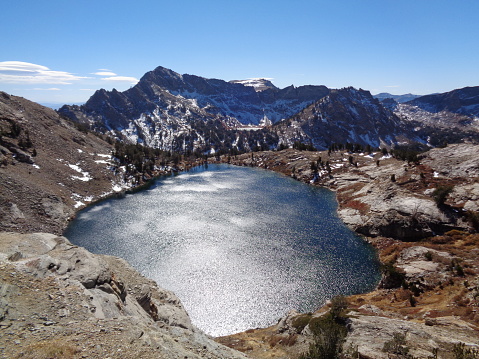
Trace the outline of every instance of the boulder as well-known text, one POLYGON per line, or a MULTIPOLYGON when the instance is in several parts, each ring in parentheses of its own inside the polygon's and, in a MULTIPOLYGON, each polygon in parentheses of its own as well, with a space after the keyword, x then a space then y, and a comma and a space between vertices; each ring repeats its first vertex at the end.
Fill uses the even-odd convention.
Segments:
POLYGON ((454 258, 448 253, 420 246, 415 246, 404 249, 400 254, 396 262, 396 267, 400 269, 403 273, 407 282, 414 283, 430 289, 448 280, 451 276, 451 271, 448 269, 454 258))

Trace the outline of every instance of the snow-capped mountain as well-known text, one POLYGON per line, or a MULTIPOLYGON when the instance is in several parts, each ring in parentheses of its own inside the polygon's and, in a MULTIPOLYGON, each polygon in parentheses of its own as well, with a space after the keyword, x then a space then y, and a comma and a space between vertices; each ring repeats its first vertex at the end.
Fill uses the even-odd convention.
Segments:
POLYGON ((444 111, 470 116, 479 117, 479 86, 474 87, 467 87, 460 89, 456 89, 452 91, 444 93, 422 96, 414 100, 408 102, 408 104, 419 107, 429 112, 439 112, 444 111))
POLYGON ((295 141, 311 144, 318 148, 326 148, 333 143, 357 143, 374 147, 416 141, 434 145, 471 139, 477 142, 479 109, 479 87, 457 90, 444 94, 424 96, 405 103, 398 103, 389 97, 381 102, 367 91, 350 88, 331 90, 324 86, 309 86, 277 88, 268 79, 257 79, 226 81, 185 74, 181 75, 162 66, 144 75, 136 86, 123 92, 99 90, 82 106, 64 106, 57 112, 78 122, 86 123, 98 131, 111 134, 131 143, 141 143, 152 147, 183 152, 209 153, 279 148, 281 144, 291 146, 295 141), (457 133, 449 128, 460 129, 457 133))
POLYGON ((326 148, 333 143, 357 143, 363 145, 369 145, 375 148, 385 145, 389 146, 400 142, 421 141, 420 137, 415 135, 413 130, 404 125, 400 119, 391 111, 387 109, 367 91, 350 87, 337 90, 332 90, 330 94, 312 104, 293 117, 274 126, 280 142, 288 146, 297 141, 311 144, 320 149, 326 148))
MULTIPOLYGON (((63 106, 58 112, 78 122, 86 123, 100 131, 114 133, 132 142, 141 142, 153 147, 165 149, 186 150, 207 149, 211 146, 215 148, 232 145, 225 136, 227 131, 235 129, 258 129, 258 125, 266 126, 291 116, 316 100, 328 94, 330 90, 324 86, 302 86, 297 88, 292 86, 280 90, 264 81, 260 81, 267 88, 260 91, 249 82, 245 84, 201 77, 187 74, 181 75, 169 69, 158 67, 153 71, 146 73, 134 87, 123 92, 99 90, 82 106, 63 106)), ((240 150, 248 150, 247 142, 251 142, 251 146, 256 147, 258 142, 264 141, 263 135, 250 133, 242 140, 231 134, 234 144, 242 143, 246 146, 240 150)), ((268 146, 272 140, 267 140, 268 146)))

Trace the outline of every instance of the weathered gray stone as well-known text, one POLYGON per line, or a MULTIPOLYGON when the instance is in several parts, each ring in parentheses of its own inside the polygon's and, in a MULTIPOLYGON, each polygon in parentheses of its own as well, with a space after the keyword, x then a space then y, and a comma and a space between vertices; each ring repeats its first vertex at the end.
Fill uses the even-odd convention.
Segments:
POLYGON ((406 344, 410 349, 410 354, 416 357, 425 358, 432 355, 434 349, 438 348, 440 353, 444 354, 450 352, 453 345, 460 342, 478 346, 479 342, 474 329, 470 325, 459 319, 451 318, 445 327, 427 325, 422 323, 378 316, 357 314, 349 318, 349 332, 345 343, 344 348, 352 347, 357 349, 362 358, 370 358, 387 359, 389 354, 383 351, 384 344, 388 341, 392 340, 395 333, 406 334, 406 344))
POLYGON ((33 164, 35 163, 31 155, 18 148, 12 148, 12 150, 14 153, 14 157, 20 162, 24 162, 29 164, 33 164))
POLYGON ((406 281, 415 283, 425 287, 432 288, 445 282, 451 277, 451 273, 448 268, 454 258, 448 253, 420 246, 415 246, 404 249, 400 254, 396 263, 396 267, 400 269, 405 275, 406 281))
POLYGON ((12 284, 0 282, 0 318, 10 323, 22 323, 24 317, 35 323, 35 328, 28 331, 12 328, 12 337, 21 338, 14 333, 22 333, 22 342, 38 342, 39 334, 51 338, 54 332, 61 333, 63 339, 80 335, 84 331, 104 355, 88 352, 88 358, 102 358, 107 354, 103 348, 107 348, 109 353, 130 350, 132 345, 136 345, 142 358, 154 358, 159 357, 171 359, 182 358, 247 358, 243 354, 219 344, 193 326, 179 299, 171 292, 161 289, 152 281, 142 276, 120 258, 92 254, 83 248, 72 245, 66 238, 43 233, 26 235, 0 232, 0 265, 2 272, 12 284), (96 335, 101 335, 104 339, 95 339, 96 335), (17 297, 22 290, 21 302, 17 297), (18 252, 22 255, 12 259, 18 252), (37 298, 41 294, 43 299, 37 298))

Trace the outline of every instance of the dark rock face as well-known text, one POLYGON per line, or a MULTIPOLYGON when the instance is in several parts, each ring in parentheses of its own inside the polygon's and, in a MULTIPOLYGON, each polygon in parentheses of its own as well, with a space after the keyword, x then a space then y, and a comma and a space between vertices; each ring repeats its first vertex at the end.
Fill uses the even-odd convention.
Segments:
POLYGON ((468 87, 439 94, 434 94, 420 97, 408 102, 394 105, 390 107, 404 122, 407 122, 416 129, 417 133, 424 138, 428 138, 429 143, 434 146, 441 145, 445 143, 454 143, 466 141, 476 143, 479 141, 479 126, 477 120, 479 116, 479 87, 468 87))
POLYGON ((423 96, 408 102, 408 104, 419 107, 429 112, 437 113, 438 112, 445 111, 470 116, 479 116, 479 86, 474 87, 467 87, 440 94, 435 94, 423 96))
POLYGON ((133 120, 143 114, 150 114, 157 109, 163 112, 169 108, 177 106, 184 108, 183 114, 168 112, 168 114, 187 119, 219 117, 233 117, 242 124, 258 124, 265 115, 273 122, 289 117, 310 103, 326 95, 330 91, 324 86, 305 86, 297 88, 291 86, 282 90, 273 87, 257 93, 254 88, 237 82, 228 82, 216 79, 210 79, 188 74, 181 75, 171 70, 159 66, 153 71, 146 73, 136 86, 124 92, 99 90, 82 106, 63 106, 59 112, 84 123, 86 119, 94 122, 100 119, 108 126, 112 127, 116 126, 127 127, 125 119, 133 120), (185 116, 185 112, 189 112, 189 117, 185 116))
POLYGON ((350 88, 346 88, 338 90, 332 90, 329 95, 317 101, 287 121, 280 123, 276 127, 281 141, 291 145, 291 141, 310 142, 317 148, 326 149, 330 143, 357 143, 363 145, 370 145, 376 148, 381 145, 390 145, 394 143, 401 137, 406 137, 410 139, 420 141, 401 121, 398 117, 385 107, 367 91, 350 88))

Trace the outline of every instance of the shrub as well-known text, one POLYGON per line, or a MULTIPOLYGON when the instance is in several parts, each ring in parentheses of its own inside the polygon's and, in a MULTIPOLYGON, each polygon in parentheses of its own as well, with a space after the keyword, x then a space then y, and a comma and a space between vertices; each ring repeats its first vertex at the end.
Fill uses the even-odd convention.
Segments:
POLYGON ((301 333, 303 330, 309 323, 312 317, 312 315, 310 314, 302 314, 304 315, 300 315, 293 320, 292 325, 296 330, 297 333, 301 333))
POLYGON ((314 336, 314 344, 310 345, 309 351, 300 356, 300 359, 329 359, 340 358, 344 341, 347 334, 347 330, 344 324, 343 326, 344 317, 344 313, 348 306, 348 302, 344 296, 336 296, 331 301, 331 307, 329 313, 320 317, 314 318, 309 321, 309 326, 314 336))
POLYGON ((468 222, 474 230, 479 231, 479 212, 475 211, 470 211, 470 210, 466 212, 466 215, 465 215, 468 222))
POLYGON ((414 297, 412 293, 411 293, 409 297, 409 300, 411 307, 415 307, 417 303, 417 301, 414 297))
POLYGON ((472 348, 467 348, 464 343, 459 343, 454 345, 453 349, 454 359, 475 359, 479 358, 479 350, 472 348))
POLYGON ((344 313, 348 306, 348 303, 345 297, 340 295, 335 297, 331 300, 331 303, 330 314, 334 320, 338 320, 344 316, 344 313))
POLYGON ((408 357, 409 348, 406 344, 406 338, 405 334, 402 334, 397 332, 393 334, 393 338, 389 341, 385 342, 382 350, 387 353, 390 354, 394 354, 400 357, 408 357))
POLYGON ((11 129, 10 134, 12 138, 17 138, 20 134, 22 130, 22 128, 16 121, 12 121, 11 124, 11 129))
POLYGON ((398 288, 405 284, 405 277, 404 273, 400 272, 392 263, 386 263, 381 265, 381 270, 382 274, 381 287, 387 289, 398 288))
POLYGON ((321 317, 312 319, 310 323, 310 327, 314 335, 314 344, 311 344, 308 352, 301 355, 299 359, 334 359, 340 357, 342 350, 342 346, 347 333, 346 327, 340 324, 335 321, 330 313, 329 313, 321 317))
POLYGON ((448 195, 452 192, 453 188, 453 186, 449 185, 445 185, 443 186, 439 186, 433 191, 432 196, 437 205, 440 206, 444 205, 446 199, 448 195))
POLYGON ((432 261, 433 255, 432 257, 432 252, 429 251, 425 253, 425 259, 428 261, 432 261))

